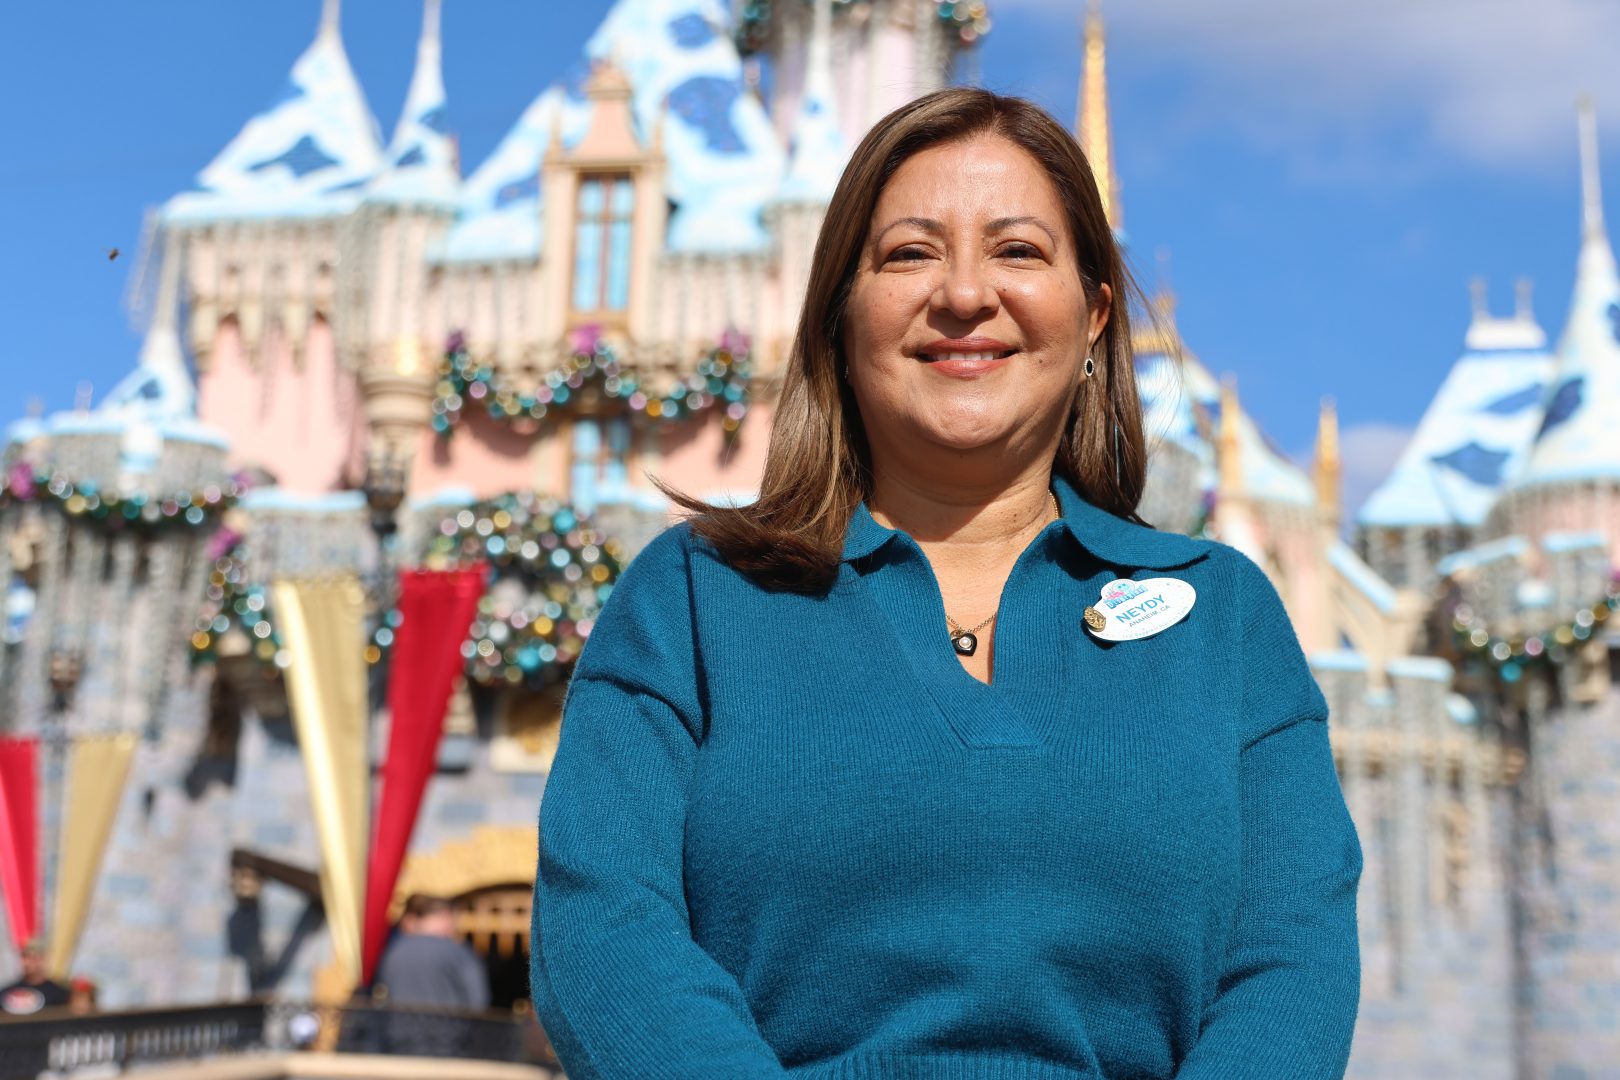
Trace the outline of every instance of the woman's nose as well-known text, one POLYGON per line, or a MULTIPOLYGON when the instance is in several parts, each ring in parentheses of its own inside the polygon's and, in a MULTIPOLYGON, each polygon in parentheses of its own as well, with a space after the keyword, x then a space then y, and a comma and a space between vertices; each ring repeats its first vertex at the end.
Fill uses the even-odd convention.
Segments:
POLYGON ((987 273, 987 267, 978 259, 947 260, 944 276, 931 299, 931 306, 936 310, 949 313, 960 319, 966 320, 985 312, 994 313, 999 307, 999 294, 987 273))

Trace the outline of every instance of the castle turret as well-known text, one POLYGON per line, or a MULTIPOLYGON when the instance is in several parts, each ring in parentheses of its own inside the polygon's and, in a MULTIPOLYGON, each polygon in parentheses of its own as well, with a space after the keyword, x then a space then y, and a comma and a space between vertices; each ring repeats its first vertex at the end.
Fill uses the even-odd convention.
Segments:
POLYGON ((1515 312, 1507 316, 1492 315, 1483 281, 1471 285, 1473 314, 1465 335, 1464 351, 1448 372, 1389 476, 1371 493, 1358 512, 1356 547, 1361 557, 1391 584, 1425 592, 1435 579, 1437 563, 1483 538, 1487 515, 1503 491, 1522 473, 1543 413, 1542 404, 1554 362, 1546 347, 1546 336, 1530 309, 1527 282, 1520 282, 1515 312))
POLYGON ((1620 308, 1620 275, 1604 222, 1595 116, 1590 100, 1582 100, 1579 113, 1582 190, 1582 238, 1571 310, 1558 346, 1557 369, 1540 404, 1542 415, 1525 465, 1490 516, 1493 533, 1539 537, 1543 532, 1596 529, 1608 536, 1611 561, 1620 564, 1620 431, 1614 418, 1620 407, 1620 337, 1613 312, 1620 308))
POLYGON ((404 468, 415 454, 422 433, 428 428, 438 355, 449 332, 427 256, 442 247, 455 216, 460 179, 455 142, 447 121, 447 103, 442 75, 441 0, 424 0, 423 20, 412 81, 381 171, 367 183, 361 204, 345 232, 341 264, 338 326, 346 365, 357 372, 368 423, 368 468, 404 468))
POLYGON ((332 328, 337 301, 340 227, 383 162, 377 126, 349 64, 339 33, 339 0, 324 0, 318 33, 269 108, 255 117, 197 177, 196 189, 173 197, 163 208, 160 229, 184 259, 181 293, 190 312, 185 338, 198 364, 200 419, 232 434, 231 460, 239 466, 267 466, 282 484, 306 491, 327 491, 352 481, 357 468, 353 371, 340 370, 332 328))
POLYGON ((784 181, 767 209, 766 219, 782 252, 782 276, 780 325, 795 327, 808 282, 813 252, 827 208, 852 148, 839 123, 831 60, 832 32, 832 0, 815 0, 804 87, 792 131, 793 140, 784 181))
POLYGON ((1112 129, 1108 100, 1106 76, 1106 38, 1099 0, 1092 0, 1086 16, 1083 47, 1084 64, 1077 108, 1076 135, 1091 167, 1108 220, 1116 235, 1123 235, 1123 212, 1113 150, 1112 129))

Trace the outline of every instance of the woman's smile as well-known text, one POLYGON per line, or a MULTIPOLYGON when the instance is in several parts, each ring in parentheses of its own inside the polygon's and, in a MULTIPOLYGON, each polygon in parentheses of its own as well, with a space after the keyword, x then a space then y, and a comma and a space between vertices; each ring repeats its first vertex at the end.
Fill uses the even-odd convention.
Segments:
POLYGON ((973 337, 941 339, 927 345, 918 351, 918 358, 926 363, 928 370, 951 378, 972 379, 1004 366, 1019 351, 996 339, 973 337))

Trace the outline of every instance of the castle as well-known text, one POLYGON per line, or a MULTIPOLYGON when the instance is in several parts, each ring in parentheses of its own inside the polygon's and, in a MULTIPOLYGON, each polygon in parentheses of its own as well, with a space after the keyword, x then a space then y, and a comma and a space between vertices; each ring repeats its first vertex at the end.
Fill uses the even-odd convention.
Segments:
MULTIPOLYGON (((750 498, 823 210, 851 146, 875 119, 910 97, 942 85, 990 20, 983 0, 615 0, 586 48, 588 68, 542 90, 488 159, 463 178, 441 71, 439 0, 426 0, 417 63, 398 126, 385 144, 344 54, 336 0, 324 0, 318 31, 281 92, 154 219, 139 282, 148 328, 136 369, 95 408, 14 422, 7 434, 0 504, 0 579, 6 586, 0 717, 37 747, 39 915, 14 902, 29 871, 3 868, 7 923, 35 919, 65 963, 99 980, 107 1007, 341 991, 309 778, 288 704, 288 651, 270 583, 288 577, 351 574, 366 584, 373 681, 387 668, 392 571, 479 554, 498 569, 479 611, 395 900, 414 890, 453 895, 502 1007, 525 997, 535 817, 557 735, 560 688, 611 578, 670 514, 649 475, 711 500, 750 498), (84 747, 115 747, 99 834, 74 783, 84 747)), ((1463 351, 1394 472, 1343 532, 1336 419, 1324 405, 1312 470, 1288 461, 1181 338, 1168 294, 1135 345, 1153 455, 1142 515, 1161 527, 1215 536, 1252 556, 1276 582, 1330 702, 1336 761, 1367 860, 1359 906, 1365 970, 1352 1076, 1603 1077, 1620 1056, 1620 696, 1615 689, 1620 513, 1620 284, 1604 228, 1591 115, 1583 113, 1584 229, 1571 320, 1555 347, 1526 310, 1496 318, 1478 302, 1463 351)), ((1101 21, 1094 12, 1085 33, 1078 134, 1120 228, 1101 21)))

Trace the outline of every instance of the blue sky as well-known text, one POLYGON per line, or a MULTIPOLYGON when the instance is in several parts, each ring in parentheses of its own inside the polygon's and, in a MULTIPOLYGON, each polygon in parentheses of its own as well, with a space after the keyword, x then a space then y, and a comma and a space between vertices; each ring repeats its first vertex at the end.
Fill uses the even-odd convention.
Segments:
MULTIPOLYGON (((1494 309, 1508 311, 1515 276, 1534 278, 1536 314, 1555 337, 1565 316, 1576 251, 1579 200, 1573 101, 1582 90, 1595 95, 1606 140, 1605 171, 1620 185, 1620 5, 1590 0, 1375 0, 1349 5, 1312 0, 1118 0, 1108 5, 1110 78, 1127 235, 1144 285, 1168 280, 1180 298, 1179 322, 1190 347, 1215 371, 1235 374, 1245 405, 1286 451, 1309 449, 1321 396, 1338 398, 1352 500, 1388 463, 1462 345, 1471 275, 1488 277, 1494 309)), ((317 25, 319 0, 63 0, 8 7, 0 19, 0 99, 9 103, 7 152, 0 156, 0 314, 9 333, 0 419, 22 415, 35 400, 49 411, 69 407, 81 381, 103 394, 132 363, 139 345, 122 306, 146 211, 180 189, 276 91, 317 25)), ((465 171, 477 165, 539 90, 573 64, 608 4, 518 0, 445 0, 446 80, 465 171)), ((1079 68, 1079 0, 990 0, 995 27, 976 62, 987 86, 1033 97, 1072 123, 1079 68)), ((347 0, 343 26, 352 61, 386 134, 397 116, 409 77, 420 12, 416 0, 347 0)))

